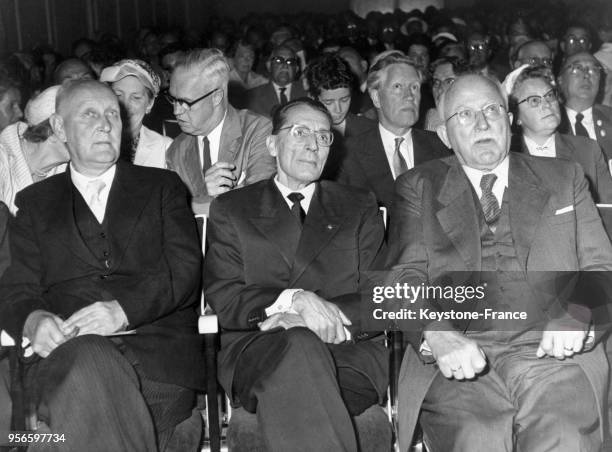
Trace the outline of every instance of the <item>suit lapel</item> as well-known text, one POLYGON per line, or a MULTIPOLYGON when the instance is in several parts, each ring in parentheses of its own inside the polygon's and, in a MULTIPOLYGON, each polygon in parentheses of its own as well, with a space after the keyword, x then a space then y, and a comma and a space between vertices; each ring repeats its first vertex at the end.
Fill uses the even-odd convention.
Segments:
POLYGON ((444 182, 438 196, 441 207, 437 214, 438 221, 452 243, 466 264, 466 269, 472 271, 481 269, 481 252, 480 229, 472 188, 468 178, 455 157, 451 162, 444 182))
POLYGON ((182 166, 183 172, 189 181, 189 187, 193 187, 193 193, 207 193, 202 170, 202 165, 199 158, 198 140, 196 136, 186 135, 180 146, 180 153, 182 156, 178 160, 182 166))
POLYGON ((304 272, 310 263, 320 254, 323 249, 333 238, 339 230, 344 219, 344 217, 335 212, 333 200, 330 199, 322 189, 320 184, 317 184, 304 224, 298 247, 296 251, 290 279, 290 283, 288 287, 292 287, 304 272))
POLYGON ((607 118, 602 110, 596 105, 592 109, 593 115, 593 120, 595 128, 596 140, 601 144, 601 148, 608 151, 608 154, 606 154, 606 159, 611 159, 612 157, 609 153, 611 152, 612 148, 612 129, 609 124, 612 118, 607 118))
POLYGON ((242 135, 239 118, 235 109, 230 106, 229 105, 222 130, 218 155, 218 160, 221 161, 233 163, 234 161, 240 145, 239 139, 242 135))
POLYGON ((295 219, 291 214, 288 206, 275 185, 273 179, 269 179, 268 183, 264 187, 259 201, 261 206, 258 212, 257 216, 250 218, 251 223, 272 243, 284 260, 288 268, 292 268, 296 249, 300 235, 300 229, 295 219))
POLYGON ((555 149, 556 157, 565 159, 570 160, 575 160, 573 153, 574 150, 570 142, 563 139, 563 135, 556 133, 555 136, 555 149))
POLYGON ((549 192, 541 188, 540 180, 532 171, 523 159, 515 158, 510 154, 509 170, 508 193, 510 224, 516 252, 522 268, 526 268, 526 263, 537 226, 540 222, 547 203, 550 196, 549 192))

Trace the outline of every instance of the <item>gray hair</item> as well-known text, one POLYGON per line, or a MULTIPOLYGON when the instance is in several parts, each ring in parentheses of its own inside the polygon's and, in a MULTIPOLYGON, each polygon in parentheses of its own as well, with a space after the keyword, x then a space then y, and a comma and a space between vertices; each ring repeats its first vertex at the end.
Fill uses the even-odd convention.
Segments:
POLYGON ((221 85, 217 88, 223 88, 226 92, 229 79, 229 74, 230 70, 229 65, 222 51, 213 48, 209 49, 197 49, 181 54, 177 61, 175 68, 183 67, 189 70, 196 69, 203 79, 211 79, 215 80, 221 85))
POLYGON ((438 105, 438 113, 439 117, 443 123, 447 120, 445 109, 446 102, 451 93, 456 89, 457 82, 464 78, 471 77, 481 79, 495 88, 499 95, 506 111, 508 111, 508 95, 500 82, 495 78, 479 74, 468 73, 459 76, 455 81, 441 96, 438 105))
POLYGON ((375 57, 368 72, 367 81, 367 86, 368 90, 373 89, 379 89, 382 82, 383 75, 385 75, 388 67, 397 64, 404 64, 413 68, 417 72, 420 82, 422 79, 422 75, 412 58, 407 56, 402 52, 398 50, 392 50, 383 52, 375 57))

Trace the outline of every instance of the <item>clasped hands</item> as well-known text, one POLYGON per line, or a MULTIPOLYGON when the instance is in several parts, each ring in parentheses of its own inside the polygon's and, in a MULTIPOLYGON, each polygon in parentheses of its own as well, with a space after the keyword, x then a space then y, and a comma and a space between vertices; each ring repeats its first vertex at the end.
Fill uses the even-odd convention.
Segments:
POLYGON ((351 322, 337 306, 330 302, 309 291, 302 291, 294 293, 293 297, 292 310, 288 312, 274 314, 260 324, 260 330, 265 331, 278 327, 287 329, 295 327, 305 327, 311 330, 325 343, 340 344, 348 339, 345 327, 351 325, 351 322))
MULTIPOLYGON (((442 374, 447 378, 455 378, 456 380, 471 379, 481 373, 485 368, 487 363, 485 354, 476 341, 455 331, 425 331, 424 337, 442 374)), ((583 322, 570 318, 563 318, 549 321, 544 331, 536 352, 537 358, 542 358, 547 356, 562 360, 582 351, 588 334, 588 328, 583 322)))
POLYGON ((122 330, 127 326, 128 321, 124 311, 116 300, 110 301, 99 301, 91 304, 77 311, 65 321, 56 315, 47 311, 39 310, 32 312, 25 321, 23 335, 30 340, 32 351, 45 359, 55 348, 74 337, 89 334, 106 336, 122 330))

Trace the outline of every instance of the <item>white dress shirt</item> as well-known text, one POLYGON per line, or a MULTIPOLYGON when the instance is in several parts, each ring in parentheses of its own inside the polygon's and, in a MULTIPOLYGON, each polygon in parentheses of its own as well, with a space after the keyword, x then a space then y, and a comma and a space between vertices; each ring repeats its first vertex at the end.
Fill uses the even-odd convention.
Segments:
POLYGON ((533 140, 525 135, 523 135, 524 140, 528 150, 529 154, 533 156, 548 157, 556 158, 555 136, 553 133, 544 144, 540 146, 533 140))
POLYGON ((379 123, 379 130, 390 170, 394 179, 398 178, 394 171, 393 164, 393 157, 395 153, 395 139, 401 137, 405 138, 400 145, 400 153, 407 165, 408 170, 414 168, 414 158, 413 145, 411 135, 411 129, 404 135, 399 136, 394 134, 386 129, 379 123))
MULTIPOLYGON (((94 214, 96 214, 89 204, 89 198, 87 190, 88 183, 95 180, 101 180, 105 185, 100 192, 98 197, 105 213, 110 190, 116 171, 116 165, 111 166, 109 169, 99 176, 93 177, 86 176, 78 172, 71 162, 70 169, 71 180, 86 202, 94 214)), ((98 222, 102 223, 104 216, 102 214, 102 218, 98 218, 98 222)))
MULTIPOLYGON (((589 134, 589 138, 595 140, 597 139, 593 119, 592 106, 586 110, 581 112, 584 117, 581 122, 589 134)), ((575 135, 575 125, 577 112, 566 106, 566 110, 570 123, 573 132, 575 135)))
POLYGON ((493 186, 492 191, 498 202, 501 208, 504 191, 508 184, 509 157, 507 155, 502 162, 497 167, 491 171, 482 171, 462 164, 462 166, 470 182, 474 188, 479 199, 482 197, 482 190, 480 186, 480 182, 483 175, 492 173, 496 175, 497 178, 493 186))
MULTIPOLYGON (((209 141, 210 156, 211 160, 211 165, 213 165, 218 161, 219 155, 220 143, 222 130, 226 116, 227 112, 226 112, 223 118, 217 126, 206 136, 209 141)), ((203 167, 204 161, 203 157, 204 147, 203 143, 205 136, 197 136, 198 143, 198 147, 199 157, 201 168, 203 167)))

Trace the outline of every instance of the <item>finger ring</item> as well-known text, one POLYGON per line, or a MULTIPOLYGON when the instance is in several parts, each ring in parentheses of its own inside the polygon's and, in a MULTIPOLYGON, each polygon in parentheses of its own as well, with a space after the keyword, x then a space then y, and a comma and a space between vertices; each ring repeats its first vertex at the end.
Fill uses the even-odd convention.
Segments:
POLYGON ((454 369, 452 367, 450 370, 453 372, 455 372, 461 369, 462 367, 460 366, 454 369))
POLYGON ((572 350, 573 352, 573 347, 564 347, 565 350, 572 350))

